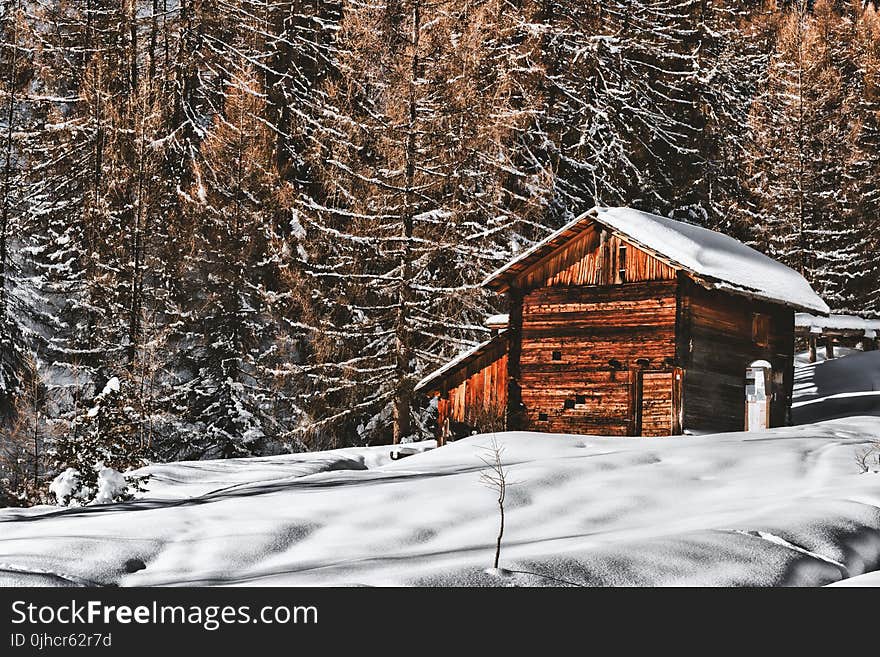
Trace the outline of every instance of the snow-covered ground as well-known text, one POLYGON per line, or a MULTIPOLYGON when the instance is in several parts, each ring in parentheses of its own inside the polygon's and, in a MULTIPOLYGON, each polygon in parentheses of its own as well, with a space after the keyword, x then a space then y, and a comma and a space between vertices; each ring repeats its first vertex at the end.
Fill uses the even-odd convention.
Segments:
MULTIPOLYGON (((501 566, 511 572, 506 577, 482 571, 492 564, 498 517, 493 492, 481 485, 482 458, 494 436, 475 436, 436 450, 430 442, 419 446, 422 452, 393 462, 387 446, 257 459, 153 465, 146 469, 153 476, 144 499, 75 509, 0 510, 0 584, 58 584, 185 585, 822 585, 852 577, 852 582, 878 585, 877 574, 855 577, 880 568, 880 473, 859 474, 855 454, 880 436, 880 417, 855 416, 757 433, 634 439, 550 434, 500 433, 510 485, 501 566)), ((859 354, 798 370, 799 402, 841 393, 870 391, 865 385, 876 377, 872 354, 859 354), (861 376, 860 391, 838 390, 829 381, 845 387, 861 376), (849 364, 855 373, 842 377, 836 370, 849 364)))
POLYGON ((863 415, 880 416, 880 351, 864 352, 852 349, 835 347, 836 358, 826 361, 824 348, 818 350, 816 363, 810 365, 806 354, 799 354, 796 360, 793 413, 794 423, 803 424, 828 419, 863 415))

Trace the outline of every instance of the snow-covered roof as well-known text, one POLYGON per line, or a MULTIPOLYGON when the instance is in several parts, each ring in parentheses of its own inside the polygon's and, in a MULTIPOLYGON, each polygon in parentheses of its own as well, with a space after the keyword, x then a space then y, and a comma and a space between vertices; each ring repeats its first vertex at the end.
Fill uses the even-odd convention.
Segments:
POLYGON ((415 392, 427 391, 430 386, 439 380, 465 366, 471 361, 490 351, 493 347, 498 346, 499 348, 503 345, 506 347, 507 338, 506 331, 500 331, 498 335, 492 337, 491 339, 479 344, 474 347, 462 352, 457 356, 419 381, 414 388, 415 392))
POLYGON ((859 332, 864 331, 866 337, 873 337, 880 333, 880 320, 868 319, 853 315, 839 314, 833 314, 827 317, 820 317, 807 312, 796 313, 795 320, 795 327, 801 329, 808 329, 810 333, 821 334, 827 331, 844 331, 859 332))
POLYGON ((829 308, 799 273, 727 235, 664 217, 624 207, 596 207, 580 216, 496 271, 483 281, 484 286, 499 289, 533 263, 547 256, 594 222, 598 222, 629 243, 688 273, 704 286, 781 304, 800 310, 828 314, 829 308))

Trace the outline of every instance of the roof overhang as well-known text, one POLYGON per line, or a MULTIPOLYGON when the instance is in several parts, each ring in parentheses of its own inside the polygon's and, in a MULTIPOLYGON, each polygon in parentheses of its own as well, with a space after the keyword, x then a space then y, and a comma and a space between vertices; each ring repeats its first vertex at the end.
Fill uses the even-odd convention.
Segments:
POLYGON ((502 293, 506 292, 520 275, 555 252, 579 234, 596 220, 595 208, 582 214, 543 240, 534 245, 484 279, 480 286, 502 293))

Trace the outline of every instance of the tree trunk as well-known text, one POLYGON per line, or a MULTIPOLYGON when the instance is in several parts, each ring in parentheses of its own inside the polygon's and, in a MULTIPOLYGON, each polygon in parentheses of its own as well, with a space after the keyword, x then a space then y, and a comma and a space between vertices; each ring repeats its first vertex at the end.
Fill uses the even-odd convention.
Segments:
POLYGON ((138 144, 136 155, 137 185, 133 220, 132 251, 131 255, 132 265, 130 284, 130 299, 128 335, 128 365, 131 370, 134 366, 141 340, 141 318, 143 303, 143 271, 144 249, 143 242, 145 193, 146 189, 146 136, 149 109, 147 101, 141 90, 137 90, 143 101, 143 105, 140 109, 140 130, 137 136, 138 144))
MULTIPOLYGON (((494 561, 494 567, 497 571, 498 567, 499 569, 501 546, 504 530, 505 517, 504 512, 504 493, 502 492, 499 497, 500 525, 496 543, 496 551, 494 561)), ((502 491, 503 489, 504 484, 502 484, 502 491)))
POLYGON ((135 93, 138 86, 138 55, 137 57, 138 46, 137 13, 136 0, 129 0, 128 13, 127 17, 129 32, 129 89, 130 93, 135 93))
POLYGON ((797 72, 798 106, 797 144, 798 154, 797 176, 798 184, 798 229, 799 273, 806 278, 806 233, 805 226, 806 222, 805 193, 805 125, 804 92, 804 24, 806 8, 801 3, 798 7, 798 51, 797 72))
POLYGON ((393 444, 397 444, 412 432, 410 419, 413 383, 411 379, 411 334, 408 324, 408 311, 412 296, 410 284, 412 273, 412 246, 414 207, 414 182, 416 153, 416 131, 417 109, 415 84, 417 79, 419 62, 418 54, 420 27, 420 17, 419 0, 414 0, 412 12, 412 52, 408 99, 408 122, 405 149, 405 184, 402 222, 404 242, 399 264, 400 276, 397 298, 397 314, 395 330, 395 369, 397 381, 394 400, 393 444))
POLYGON ((40 417, 39 404, 39 382, 36 364, 35 362, 30 374, 32 379, 31 383, 33 428, 33 433, 32 437, 33 443, 33 483, 35 491, 39 489, 40 463, 39 434, 39 421, 40 417))
POLYGON ((158 0, 152 0, 152 4, 150 20, 149 46, 148 59, 149 63, 148 74, 149 83, 151 88, 155 79, 157 70, 156 61, 156 52, 158 36, 158 26, 157 15, 159 11, 158 0))
POLYGON ((5 319, 7 302, 6 275, 8 252, 8 239, 12 198, 13 138, 13 120, 15 116, 16 90, 16 74, 18 55, 18 6, 17 2, 11 17, 14 22, 12 41, 12 52, 7 79, 8 106, 5 118, 7 127, 4 148, 3 183, 3 189, 2 210, 0 210, 0 323, 5 319))

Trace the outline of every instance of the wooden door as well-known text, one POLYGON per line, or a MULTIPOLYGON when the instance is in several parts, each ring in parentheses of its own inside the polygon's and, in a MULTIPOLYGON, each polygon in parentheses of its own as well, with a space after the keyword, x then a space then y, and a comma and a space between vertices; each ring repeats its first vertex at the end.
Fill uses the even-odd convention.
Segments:
POLYGON ((680 392, 682 385, 682 371, 678 369, 658 371, 644 370, 638 372, 634 382, 634 435, 647 436, 667 436, 681 433, 678 419, 681 396, 680 392))

